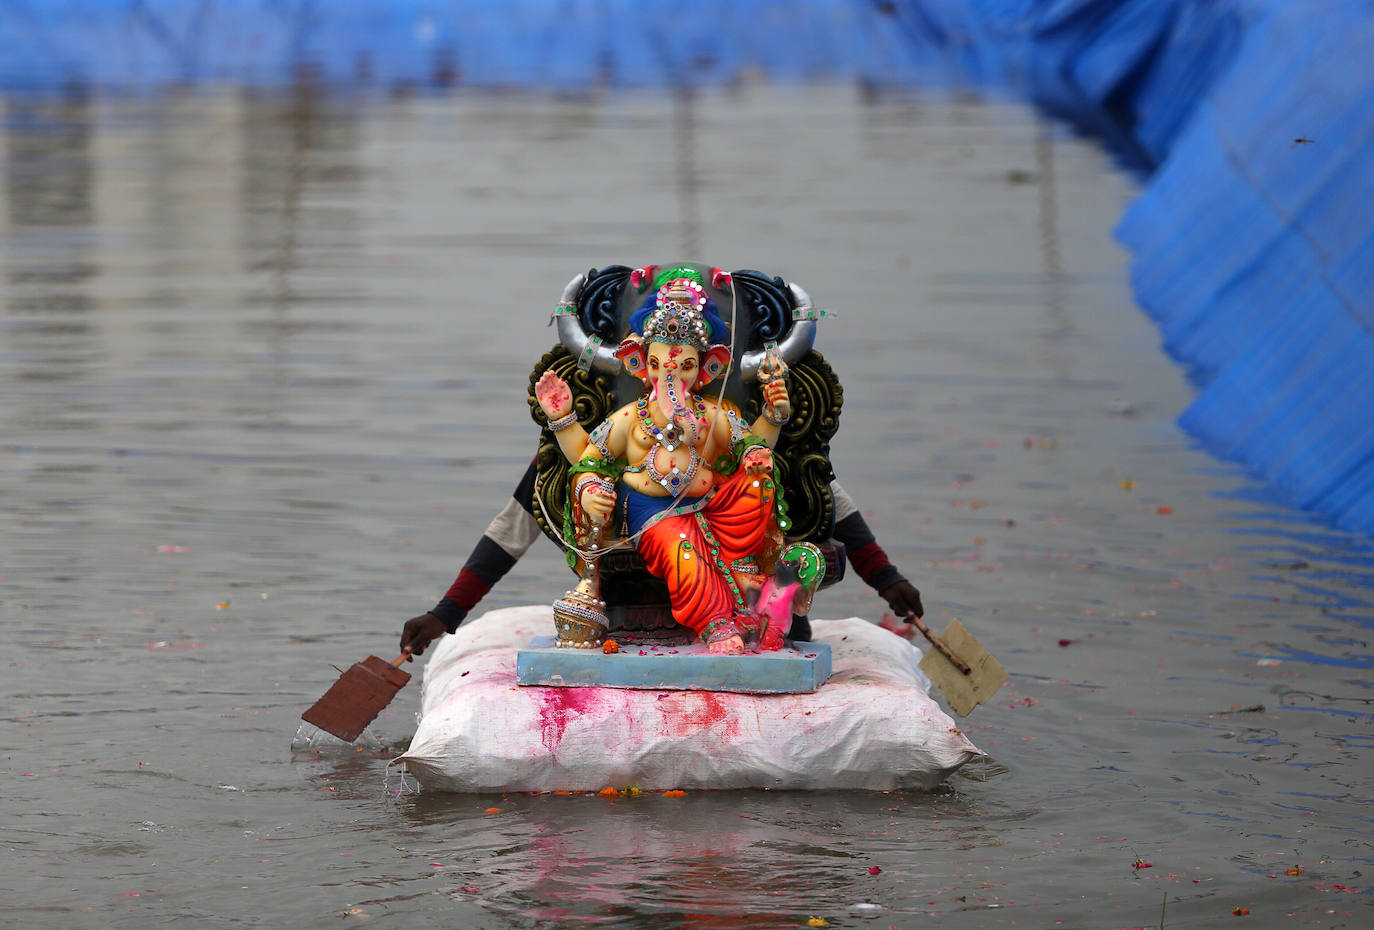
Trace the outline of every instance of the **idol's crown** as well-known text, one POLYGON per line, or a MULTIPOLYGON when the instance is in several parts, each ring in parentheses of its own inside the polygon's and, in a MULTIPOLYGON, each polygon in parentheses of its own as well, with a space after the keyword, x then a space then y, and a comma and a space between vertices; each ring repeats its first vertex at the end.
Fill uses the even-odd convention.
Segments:
POLYGON ((693 280, 682 278, 667 281, 657 291, 654 311, 644 324, 643 337, 645 343, 692 346, 704 353, 710 345, 710 327, 705 316, 707 298, 701 285, 693 280))

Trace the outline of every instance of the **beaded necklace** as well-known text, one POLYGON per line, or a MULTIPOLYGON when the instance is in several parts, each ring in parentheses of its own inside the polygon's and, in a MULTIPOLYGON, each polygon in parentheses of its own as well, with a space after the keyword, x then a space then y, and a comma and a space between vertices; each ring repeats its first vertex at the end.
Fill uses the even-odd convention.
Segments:
MULTIPOLYGON (((675 424, 671 420, 662 429, 654 423, 649 408, 647 398, 642 397, 637 402, 637 412, 639 419, 639 424, 646 438, 656 442, 670 452, 674 451, 684 437, 678 432, 675 424)), ((699 398, 694 398, 694 405, 697 412, 704 415, 707 408, 705 402, 699 398)), ((671 393, 669 399, 675 399, 671 393)))
MULTIPOLYGON (((685 474, 674 464, 667 474, 658 471, 654 462, 656 451, 652 446, 646 455, 644 466, 649 478, 671 493, 676 494, 685 486, 689 486, 697 474, 702 461, 694 446, 689 446, 690 460, 685 474)), ((671 454, 685 438, 678 431, 671 419, 662 429, 655 424, 649 411, 647 398, 641 398, 637 403, 639 425, 646 436, 671 454)), ((694 404, 698 412, 705 413, 705 402, 696 397, 694 404)), ((675 395, 670 392, 669 396, 677 407, 675 395)))

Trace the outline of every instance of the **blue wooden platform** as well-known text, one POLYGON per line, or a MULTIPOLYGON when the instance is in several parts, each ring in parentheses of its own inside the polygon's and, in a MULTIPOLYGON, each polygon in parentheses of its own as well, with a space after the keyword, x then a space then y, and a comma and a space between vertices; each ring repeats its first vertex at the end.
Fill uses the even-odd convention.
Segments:
POLYGON ((617 653, 607 655, 597 650, 555 648, 553 636, 540 636, 517 654, 517 680, 520 685, 567 687, 604 687, 657 690, 696 690, 775 694, 816 692, 831 674, 831 647, 818 643, 793 643, 793 647, 769 653, 723 656, 710 654, 702 643, 664 647, 629 646, 617 653))

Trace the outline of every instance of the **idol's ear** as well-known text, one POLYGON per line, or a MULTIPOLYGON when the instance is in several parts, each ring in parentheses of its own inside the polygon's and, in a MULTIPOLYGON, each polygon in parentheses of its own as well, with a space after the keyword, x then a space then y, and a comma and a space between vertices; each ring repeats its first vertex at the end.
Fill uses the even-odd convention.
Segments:
POLYGON ((633 377, 644 380, 646 375, 646 364, 645 351, 641 339, 637 336, 632 335, 623 340, 615 352, 615 356, 621 360, 627 373, 633 377))
POLYGON ((729 361, 729 349, 724 345, 718 344, 710 347, 700 360, 700 372, 697 383, 698 387, 706 385, 717 378, 724 370, 729 361))

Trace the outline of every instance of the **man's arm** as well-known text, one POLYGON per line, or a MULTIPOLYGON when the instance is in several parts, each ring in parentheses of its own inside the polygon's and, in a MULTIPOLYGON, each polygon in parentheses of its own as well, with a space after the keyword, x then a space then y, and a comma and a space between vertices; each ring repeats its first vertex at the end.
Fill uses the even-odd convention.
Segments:
POLYGON ((903 618, 913 614, 917 617, 923 616, 924 612, 919 590, 912 585, 889 560, 887 555, 877 541, 852 499, 838 481, 832 481, 830 486, 835 502, 835 519, 834 538, 845 545, 849 562, 864 581, 884 599, 898 617, 903 618))
POLYGON ((533 514, 533 500, 536 471, 535 462, 532 460, 506 506, 491 522, 446 594, 432 610, 406 622, 401 637, 401 651, 420 656, 430 642, 446 632, 453 633, 485 594, 501 580, 541 533, 533 514))

